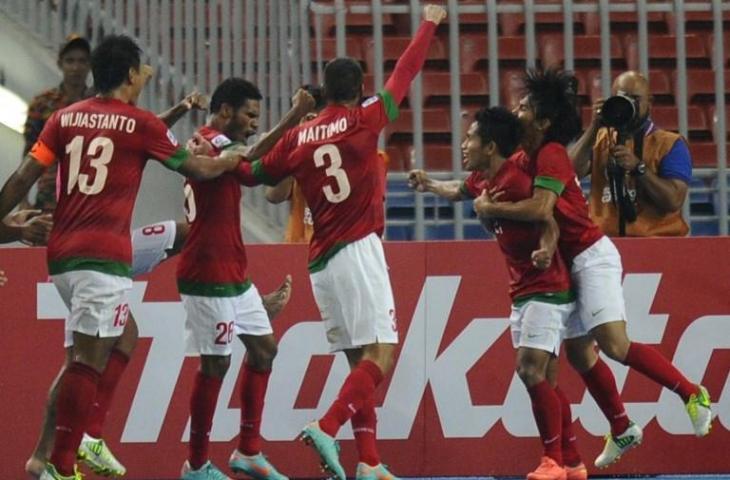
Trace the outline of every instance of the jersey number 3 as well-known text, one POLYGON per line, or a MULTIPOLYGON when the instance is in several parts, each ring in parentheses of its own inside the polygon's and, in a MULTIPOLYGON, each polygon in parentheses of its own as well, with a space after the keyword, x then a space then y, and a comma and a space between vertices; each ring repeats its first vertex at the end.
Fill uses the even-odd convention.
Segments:
POLYGON ((110 138, 104 137, 96 137, 90 142, 86 153, 90 158, 90 165, 95 171, 93 183, 89 183, 90 175, 85 173, 80 173, 82 155, 84 144, 84 137, 79 135, 73 138, 71 142, 66 145, 66 152, 69 156, 70 161, 67 188, 67 194, 70 195, 73 191, 74 187, 78 185, 79 192, 86 195, 95 195, 100 193, 104 188, 108 175, 108 171, 107 164, 111 161, 114 150, 114 145, 110 138))
POLYGON ((326 166, 325 156, 329 157, 329 167, 326 168, 325 172, 328 177, 333 177, 337 184, 337 193, 334 192, 331 185, 327 185, 323 187, 323 191, 327 200, 332 203, 339 203, 347 199, 351 192, 349 180, 346 173, 342 168, 342 158, 338 149, 334 144, 325 144, 316 149, 313 156, 316 167, 320 168, 326 166))

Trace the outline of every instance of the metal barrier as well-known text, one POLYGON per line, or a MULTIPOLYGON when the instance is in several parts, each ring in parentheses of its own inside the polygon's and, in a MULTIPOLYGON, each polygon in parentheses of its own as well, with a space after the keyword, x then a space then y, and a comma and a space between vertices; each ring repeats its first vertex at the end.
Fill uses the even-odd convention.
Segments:
MULTIPOLYGON (((343 0, 329 2, 273 0, 0 0, 2 11, 32 32, 49 47, 55 48, 69 32, 85 34, 93 45, 106 33, 125 33, 135 38, 143 48, 147 61, 158 71, 155 80, 146 90, 141 105, 154 111, 161 111, 193 89, 210 93, 221 80, 231 75, 243 76, 255 81, 264 95, 260 125, 262 130, 272 127, 288 108, 290 95, 298 85, 320 80, 324 58, 324 16, 334 16, 336 55, 345 55, 347 42, 346 17, 347 12, 372 15, 373 71, 376 91, 384 84, 383 51, 384 33, 383 16, 390 14, 410 15, 410 29, 415 30, 420 20, 422 2, 415 0, 395 4, 377 0, 352 4, 343 0), (311 44, 315 49, 313 65, 311 44), (314 35, 311 39, 310 22, 314 35)), ((649 53, 648 17, 655 12, 674 14, 677 58, 677 106, 679 110, 679 132, 688 137, 687 63, 686 59, 685 12, 712 12, 714 37, 715 107, 714 128, 718 162, 716 168, 694 171, 697 178, 716 177, 717 211, 715 216, 689 216, 689 201, 685 203, 685 216, 694 221, 719 222, 719 234, 728 233, 728 194, 723 35, 723 13, 730 11, 730 2, 718 0, 699 2, 638 0, 633 3, 614 3, 604 0, 576 3, 569 0, 544 4, 536 0, 508 3, 486 0, 481 3, 462 4, 455 0, 448 0, 448 50, 451 96, 449 110, 452 120, 462 115, 461 94, 459 16, 466 14, 484 15, 486 26, 484 41, 488 47, 488 95, 492 105, 499 103, 500 53, 498 46, 499 15, 522 14, 525 19, 525 65, 538 65, 536 14, 563 13, 564 65, 567 70, 575 67, 573 16, 584 13, 598 13, 600 17, 600 39, 601 91, 606 96, 611 90, 611 13, 634 12, 637 17, 639 70, 649 73, 649 53)), ((426 218, 424 195, 413 197, 413 219, 389 220, 389 224, 413 226, 415 239, 426 239, 426 226, 451 222, 455 228, 454 238, 463 239, 465 228, 476 223, 461 207, 453 208, 453 219, 426 218)), ((424 137, 422 113, 423 98, 420 75, 412 87, 414 167, 423 168, 424 137)), ((269 205, 265 200, 262 189, 247 189, 245 200, 274 224, 282 227, 287 217, 286 207, 269 205)), ((451 142, 452 175, 462 175, 459 145, 462 134, 460 121, 452 121, 451 142)), ((184 118, 176 128, 176 133, 184 138, 203 122, 202 114, 184 118)), ((404 181, 404 173, 389 173, 391 182, 404 181)))

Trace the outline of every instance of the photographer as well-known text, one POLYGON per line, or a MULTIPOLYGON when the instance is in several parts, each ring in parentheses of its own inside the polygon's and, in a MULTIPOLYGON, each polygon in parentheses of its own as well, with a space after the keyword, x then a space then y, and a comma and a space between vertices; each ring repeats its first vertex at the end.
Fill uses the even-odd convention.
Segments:
POLYGON ((613 97, 594 103, 592 122, 578 141, 570 148, 569 153, 578 177, 582 178, 591 173, 590 213, 593 220, 608 236, 685 236, 690 229, 680 213, 686 197, 692 169, 690 154, 686 142, 679 134, 658 128, 650 118, 651 98, 647 79, 640 72, 628 71, 617 77, 613 85, 613 97))

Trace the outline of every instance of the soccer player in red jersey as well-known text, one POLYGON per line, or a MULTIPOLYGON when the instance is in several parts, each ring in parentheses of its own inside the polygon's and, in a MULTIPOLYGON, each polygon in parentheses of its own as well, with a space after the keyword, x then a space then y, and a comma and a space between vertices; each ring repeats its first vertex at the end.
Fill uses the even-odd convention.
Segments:
POLYGON ((560 228, 559 248, 566 262, 571 265, 571 275, 577 295, 577 308, 568 323, 566 331, 566 352, 571 363, 581 374, 590 392, 611 424, 611 431, 603 451, 596 459, 596 466, 605 467, 617 460, 626 451, 642 441, 642 429, 629 420, 619 397, 611 371, 595 352, 594 343, 610 358, 630 367, 678 394, 683 399, 696 435, 703 436, 709 433, 712 416, 709 394, 703 386, 692 383, 652 346, 630 341, 626 331, 626 313, 621 281, 622 268, 620 254, 614 245, 589 218, 587 203, 583 195, 565 146, 576 137, 580 130, 580 117, 576 108, 574 79, 563 71, 528 71, 525 82, 527 94, 515 109, 526 130, 522 155, 529 163, 535 186, 532 198, 516 202, 498 202, 486 192, 474 205, 480 216, 528 221, 544 220, 554 216, 560 228))
POLYGON ((140 62, 140 48, 127 36, 111 36, 104 39, 92 55, 92 70, 98 95, 58 111, 49 119, 37 142, 19 168, 6 183, 0 193, 0 216, 4 216, 19 203, 32 184, 50 164, 59 161, 62 188, 48 245, 48 265, 53 281, 70 311, 69 323, 74 333, 74 359, 60 380, 57 404, 56 433, 54 447, 42 480, 81 478, 75 464, 77 450, 87 423, 87 417, 111 352, 123 330, 128 316, 127 292, 131 287, 131 252, 130 229, 131 216, 143 169, 148 158, 154 158, 172 170, 200 178, 214 178, 235 168, 241 160, 232 154, 215 159, 191 154, 179 145, 172 134, 158 117, 133 106, 153 70, 140 62))
POLYGON ((242 164, 236 173, 245 184, 274 184, 291 175, 300 185, 313 216, 314 232, 310 245, 309 266, 312 287, 325 327, 332 351, 345 351, 352 369, 336 399, 322 419, 304 427, 303 437, 315 447, 327 469, 340 479, 345 480, 345 472, 339 461, 338 447, 335 437, 341 426, 351 419, 360 457, 356 478, 369 478, 391 475, 379 460, 375 444, 376 422, 374 392, 392 365, 394 348, 398 340, 394 302, 380 236, 384 227, 384 182, 377 153, 377 138, 382 129, 397 116, 399 104, 407 93, 408 87, 423 65, 429 45, 437 26, 447 15, 442 7, 430 5, 424 8, 424 22, 399 60, 383 91, 361 103, 363 73, 358 63, 348 57, 330 61, 325 69, 324 91, 328 104, 316 119, 292 129, 263 160, 242 164))
MULTIPOLYGON (((241 417, 239 443, 229 459, 229 466, 235 473, 243 473, 260 480, 286 480, 261 453, 260 427, 266 390, 277 345, 262 299, 247 273, 247 260, 240 225, 241 184, 234 174, 226 174, 212 181, 202 182, 189 179, 185 185, 185 204, 190 233, 182 251, 177 271, 177 283, 187 315, 185 326, 188 352, 200 356, 200 369, 196 375, 190 402, 191 416, 189 455, 182 468, 182 480, 222 479, 227 478, 208 458, 209 436, 219 392, 230 363, 231 343, 235 335, 244 343, 247 352, 240 385, 241 417)), ((210 108, 211 116, 207 124, 198 130, 198 134, 217 152, 238 147, 257 130, 261 95, 255 85, 241 78, 229 78, 221 83, 212 95, 210 108)), ((295 95, 292 109, 273 130, 269 132, 254 146, 244 149, 249 160, 257 158, 271 149, 285 131, 295 125, 313 107, 314 101, 308 93, 301 90, 295 95)))
MULTIPOLYGON (((529 222, 499 219, 483 219, 485 227, 494 233, 508 266, 512 304, 510 322, 513 344, 517 351, 517 372, 528 390, 544 449, 544 455, 537 469, 526 476, 531 480, 585 480, 588 473, 577 451, 572 426, 570 403, 557 385, 558 355, 562 331, 575 306, 568 270, 556 249, 558 227, 554 220, 529 222), (537 268, 536 263, 539 257, 548 257, 544 269, 537 268)), ((532 180, 524 158, 512 154, 521 141, 522 130, 520 122, 513 114, 503 108, 495 107, 479 111, 469 128, 462 146, 465 169, 472 172, 465 181, 435 181, 422 170, 415 170, 409 173, 409 185, 419 191, 428 191, 453 201, 479 197, 484 190, 499 189, 512 202, 532 197, 532 180)))

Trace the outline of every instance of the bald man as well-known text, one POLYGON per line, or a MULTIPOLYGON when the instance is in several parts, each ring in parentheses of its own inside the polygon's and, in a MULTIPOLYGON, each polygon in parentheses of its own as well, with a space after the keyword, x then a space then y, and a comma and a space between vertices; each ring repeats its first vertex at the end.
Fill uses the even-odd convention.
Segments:
POLYGON ((616 131, 603 126, 600 115, 604 100, 600 99, 594 104, 592 122, 569 152, 579 179, 591 174, 590 212, 592 219, 608 236, 617 236, 619 232, 619 221, 617 208, 608 182, 607 167, 611 156, 626 173, 624 185, 637 213, 636 221, 626 222, 625 231, 626 236, 644 237, 651 236, 686 236, 689 228, 680 211, 686 198, 692 172, 692 163, 686 140, 677 133, 662 129, 652 121, 650 114, 652 98, 647 78, 637 71, 627 71, 618 76, 613 83, 612 94, 631 97, 639 104, 639 111, 628 127, 628 140, 625 145, 616 145, 616 131))

